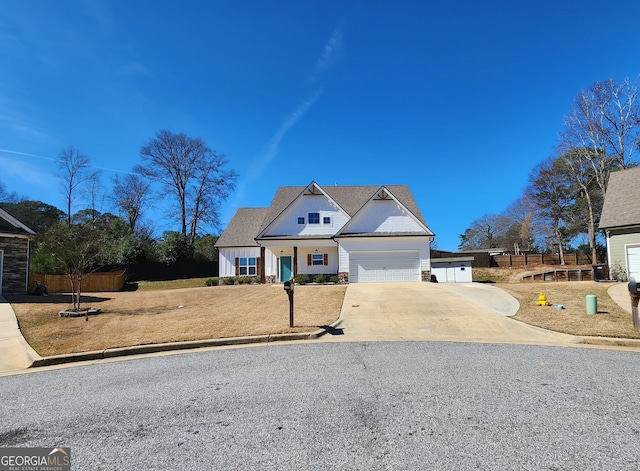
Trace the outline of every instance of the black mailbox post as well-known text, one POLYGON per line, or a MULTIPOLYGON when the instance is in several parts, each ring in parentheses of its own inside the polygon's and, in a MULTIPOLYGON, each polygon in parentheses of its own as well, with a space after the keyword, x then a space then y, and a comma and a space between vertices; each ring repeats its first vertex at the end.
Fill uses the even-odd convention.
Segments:
POLYGON ((284 284, 284 290, 287 292, 289 300, 290 308, 289 318, 290 322, 290 327, 294 327, 294 281, 285 281, 284 284))
POLYGON ((634 329, 636 331, 640 330, 640 319, 638 311, 638 307, 640 298, 640 283, 634 280, 628 283, 628 287, 630 295, 631 301, 632 313, 634 329))

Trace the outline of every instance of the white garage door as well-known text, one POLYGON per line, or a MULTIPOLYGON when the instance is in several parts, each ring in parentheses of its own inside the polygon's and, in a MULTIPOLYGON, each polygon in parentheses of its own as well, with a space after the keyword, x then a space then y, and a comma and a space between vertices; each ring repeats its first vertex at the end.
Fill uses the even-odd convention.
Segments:
POLYGON ((627 265, 629 273, 629 279, 633 278, 637 281, 640 281, 640 246, 632 246, 627 248, 627 265))
POLYGON ((395 251, 391 252, 350 252, 350 262, 349 281, 353 283, 405 281, 409 282, 420 281, 420 260, 418 251, 395 251))

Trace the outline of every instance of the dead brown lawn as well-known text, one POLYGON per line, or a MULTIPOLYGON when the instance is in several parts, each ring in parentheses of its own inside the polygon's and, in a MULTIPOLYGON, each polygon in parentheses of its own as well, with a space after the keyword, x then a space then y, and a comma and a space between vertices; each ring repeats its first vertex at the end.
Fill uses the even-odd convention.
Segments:
POLYGON ((587 281, 579 282, 521 282, 522 276, 526 274, 539 273, 547 270, 560 269, 588 268, 588 266, 532 266, 528 267, 498 268, 473 268, 474 281, 492 282, 518 299, 520 303, 520 309, 514 318, 526 323, 547 329, 575 335, 632 338, 640 338, 640 332, 634 331, 631 315, 619 306, 609 297, 607 290, 611 287, 611 283, 599 283, 587 281), (589 293, 598 297, 598 314, 592 315, 586 314, 586 297, 589 293), (561 310, 551 307, 540 307, 535 304, 540 293, 544 293, 551 304, 563 304, 565 309, 561 310))
POLYGON ((520 302, 520 309, 514 318, 523 322, 551 330, 575 335, 632 338, 640 338, 640 332, 634 331, 631 315, 615 303, 610 297, 606 291, 612 284, 585 281, 581 282, 557 282, 497 283, 496 285, 516 297, 520 302), (586 315, 586 295, 597 295, 598 313, 594 315, 586 315), (561 304, 565 309, 558 309, 552 306, 542 307, 535 304, 540 293, 544 293, 548 301, 554 305, 561 304))
POLYGON ((102 309, 102 314, 90 317, 87 323, 84 318, 59 318, 58 311, 69 307, 70 295, 54 295, 42 298, 30 296, 7 296, 15 312, 25 339, 42 356, 97 350, 119 347, 169 342, 270 334, 313 331, 338 319, 346 288, 345 286, 296 286, 294 328, 289 328, 289 305, 288 298, 281 285, 248 285, 244 286, 224 286, 108 293, 85 293, 83 305, 102 309))

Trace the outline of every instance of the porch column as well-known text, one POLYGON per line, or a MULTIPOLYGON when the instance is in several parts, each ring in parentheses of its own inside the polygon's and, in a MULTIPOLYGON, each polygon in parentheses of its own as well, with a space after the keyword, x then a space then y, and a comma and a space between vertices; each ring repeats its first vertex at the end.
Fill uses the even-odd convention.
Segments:
POLYGON ((294 248, 293 267, 293 274, 294 278, 298 275, 298 271, 297 268, 298 264, 297 257, 297 251, 298 247, 294 245, 293 250, 294 248))
POLYGON ((260 250, 260 275, 261 283, 265 285, 265 247, 261 247, 260 250))

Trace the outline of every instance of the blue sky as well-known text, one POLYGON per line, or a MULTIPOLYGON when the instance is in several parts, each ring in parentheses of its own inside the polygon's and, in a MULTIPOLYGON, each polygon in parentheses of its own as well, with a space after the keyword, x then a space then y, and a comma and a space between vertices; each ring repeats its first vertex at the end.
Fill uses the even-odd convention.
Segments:
MULTIPOLYGON (((279 185, 306 185, 313 180, 322 185, 409 184, 441 250, 455 250, 461 234, 473 220, 485 214, 499 212, 520 196, 533 166, 553 152, 561 125, 577 93, 597 80, 635 78, 639 73, 640 1, 487 1, 429 2, 407 1, 176 1, 4 0, 0 22, 0 180, 9 190, 63 208, 64 204, 55 176, 55 160, 64 146, 73 145, 91 157, 93 165, 104 170, 105 187, 116 173, 130 171, 139 161, 139 148, 160 129, 201 137, 213 148, 227 156, 231 167, 240 174, 236 189, 222 210, 223 228, 239 206, 267 206, 279 185)), ((146 216, 157 222, 157 232, 176 228, 163 217, 161 204, 146 216)))

